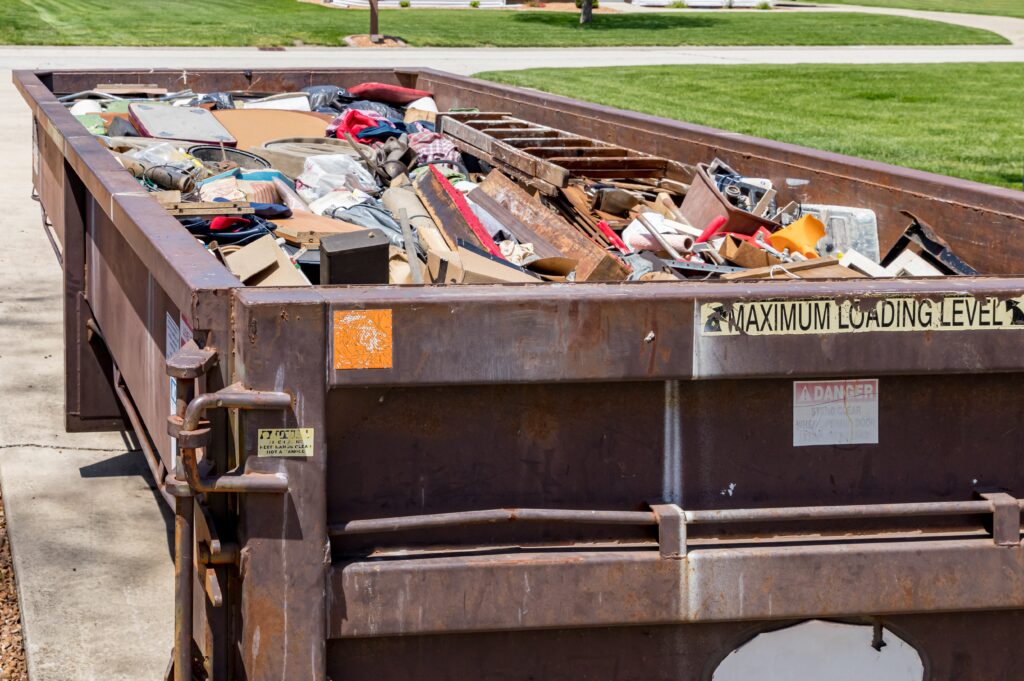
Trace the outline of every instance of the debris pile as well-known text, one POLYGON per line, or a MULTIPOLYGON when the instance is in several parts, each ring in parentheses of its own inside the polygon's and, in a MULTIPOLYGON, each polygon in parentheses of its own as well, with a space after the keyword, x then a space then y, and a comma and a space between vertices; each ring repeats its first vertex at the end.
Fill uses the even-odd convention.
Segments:
POLYGON ((347 89, 327 84, 284 93, 168 91, 152 85, 102 85, 60 99, 154 198, 247 286, 276 286, 320 284, 450 284, 641 281, 691 279, 800 279, 969 275, 978 273, 959 259, 931 227, 909 214, 910 226, 883 256, 875 213, 872 209, 781 200, 804 195, 806 180, 790 179, 780 188, 765 178, 749 177, 718 159, 692 166, 501 113, 462 110, 442 111, 430 92, 382 83, 363 83, 347 89))

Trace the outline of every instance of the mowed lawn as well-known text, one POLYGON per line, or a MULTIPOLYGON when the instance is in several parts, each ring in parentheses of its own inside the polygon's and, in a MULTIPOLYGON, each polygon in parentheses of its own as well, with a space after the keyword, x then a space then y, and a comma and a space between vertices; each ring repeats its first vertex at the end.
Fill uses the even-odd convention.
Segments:
MULTIPOLYGON (((550 69, 483 73, 480 77, 727 130, 793 143, 1018 189, 1024 173, 1024 64, 942 64, 920 65, 681 66, 624 68, 550 69)), ((680 159, 691 163, 712 159, 680 159)))
POLYGON ((968 13, 1003 16, 1024 18, 1024 0, 828 0, 830 3, 923 10, 968 13))
MULTIPOLYGON (((400 36, 414 46, 533 46, 814 45, 910 45, 1001 44, 1007 41, 991 32, 921 20, 863 14, 761 12, 598 14, 590 26, 580 27, 577 14, 536 11, 452 10, 405 10, 381 11, 381 29, 384 34, 400 36)), ((170 2, 116 2, 109 0, 0 0, 0 44, 74 45, 289 46, 297 44, 338 46, 346 35, 368 33, 368 11, 333 9, 291 0, 174 0, 170 2)))

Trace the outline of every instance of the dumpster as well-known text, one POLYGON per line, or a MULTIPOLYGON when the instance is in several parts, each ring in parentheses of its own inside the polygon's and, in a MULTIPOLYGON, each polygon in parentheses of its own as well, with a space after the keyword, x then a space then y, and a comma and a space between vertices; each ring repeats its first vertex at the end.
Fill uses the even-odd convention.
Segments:
POLYGON ((717 681, 778 678, 986 680, 1016 676, 1015 652, 1024 641, 1024 571, 1019 522, 1024 480, 1016 455, 1024 409, 1016 396, 1020 371, 1024 194, 427 70, 129 70, 17 72, 13 76, 33 115, 33 182, 64 278, 66 420, 68 431, 132 429, 166 501, 175 509, 176 585, 174 679, 620 679, 717 681), (305 86, 366 80, 433 92, 441 111, 466 108, 500 112, 656 156, 696 163, 716 158, 785 187, 787 177, 808 178, 801 201, 873 207, 883 242, 902 234, 906 210, 939 230, 955 253, 987 275, 908 279, 607 282, 531 285, 245 287, 126 173, 55 97, 108 82, 211 91, 291 92, 305 86))

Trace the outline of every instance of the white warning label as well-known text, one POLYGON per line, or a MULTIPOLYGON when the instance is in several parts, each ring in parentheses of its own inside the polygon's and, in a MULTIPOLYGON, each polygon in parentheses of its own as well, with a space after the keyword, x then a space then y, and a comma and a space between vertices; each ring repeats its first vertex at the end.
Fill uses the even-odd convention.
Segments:
POLYGON ((700 308, 700 334, 705 337, 746 335, 750 336, 882 332, 1014 330, 1024 330, 1024 297, 1009 298, 979 297, 957 295, 938 298, 891 297, 850 300, 815 299, 774 301, 738 301, 726 303, 703 303, 700 308))
POLYGON ((879 384, 878 379, 856 379, 849 380, 798 381, 793 383, 793 446, 868 444, 878 444, 878 406, 879 384))
POLYGON ((279 429, 258 429, 258 457, 312 457, 314 452, 314 428, 281 428, 279 429))

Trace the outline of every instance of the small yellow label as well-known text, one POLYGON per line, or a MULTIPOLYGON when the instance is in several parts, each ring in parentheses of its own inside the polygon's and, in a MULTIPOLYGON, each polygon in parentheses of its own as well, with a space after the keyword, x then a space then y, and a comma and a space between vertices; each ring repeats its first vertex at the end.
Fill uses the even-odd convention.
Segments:
POLYGON ((335 370, 380 369, 392 369, 392 310, 388 309, 334 311, 333 321, 333 355, 335 370))
POLYGON ((258 457, 312 457, 314 450, 314 428, 281 428, 279 429, 258 429, 258 457))

